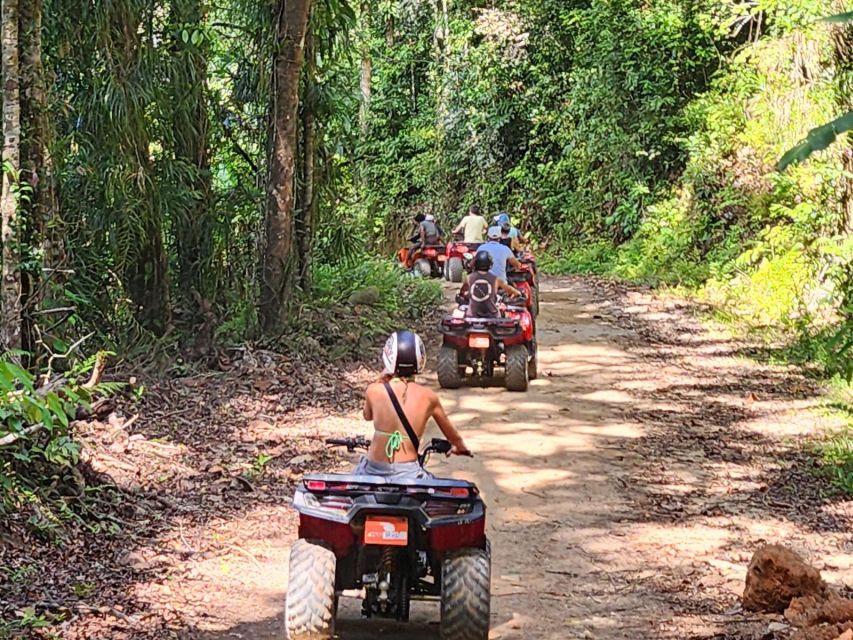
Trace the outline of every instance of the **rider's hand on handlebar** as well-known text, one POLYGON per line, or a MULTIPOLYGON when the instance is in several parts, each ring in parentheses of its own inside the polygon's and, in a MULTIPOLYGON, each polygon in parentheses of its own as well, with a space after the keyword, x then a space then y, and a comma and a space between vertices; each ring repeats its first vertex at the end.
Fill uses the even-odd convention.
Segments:
POLYGON ((460 442, 452 447, 451 451, 447 454, 448 456, 453 455, 473 457, 473 454, 461 440, 460 442))

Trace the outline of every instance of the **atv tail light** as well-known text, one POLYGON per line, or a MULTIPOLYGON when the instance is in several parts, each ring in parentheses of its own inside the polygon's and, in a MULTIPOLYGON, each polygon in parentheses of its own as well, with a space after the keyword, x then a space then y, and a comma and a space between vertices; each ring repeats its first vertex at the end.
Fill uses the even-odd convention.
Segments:
POLYGON ((352 498, 344 496, 329 496, 323 498, 320 502, 320 507, 326 509, 342 510, 345 511, 349 510, 353 503, 352 498))
POLYGON ((469 348, 474 349, 488 349, 490 345, 490 336, 486 334, 473 334, 469 335, 468 344, 469 348))
MULTIPOLYGON (((465 487, 452 487, 448 488, 436 487, 408 487, 405 492, 412 494, 427 494, 431 496, 441 497, 462 498, 469 498, 472 494, 472 489, 465 487)), ((473 494, 477 496, 478 492, 474 488, 473 494)))
POLYGON ((424 504, 424 509, 430 517, 441 517, 448 516, 463 515, 471 512, 472 508, 472 504, 447 501, 429 501, 424 504))
POLYGON ((327 486, 325 481, 315 480, 305 480, 304 483, 305 487, 310 491, 325 491, 327 486))

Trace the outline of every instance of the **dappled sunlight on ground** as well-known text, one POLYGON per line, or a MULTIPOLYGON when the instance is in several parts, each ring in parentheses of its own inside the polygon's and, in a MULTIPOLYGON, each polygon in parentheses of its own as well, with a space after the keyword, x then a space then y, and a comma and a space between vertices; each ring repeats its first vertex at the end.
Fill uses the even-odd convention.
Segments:
MULTIPOLYGON (((729 352, 732 346, 683 325, 640 294, 620 297, 601 283, 565 278, 545 280, 538 330, 541 375, 524 394, 506 391, 500 378, 473 387, 439 392, 442 402, 475 455, 474 459, 433 457, 429 469, 437 475, 476 481, 487 503, 493 554, 492 639, 516 640, 753 638, 752 622, 735 613, 746 564, 755 545, 763 541, 789 542, 810 558, 824 557, 826 577, 839 580, 853 565, 845 506, 810 493, 805 499, 797 492, 815 485, 790 474, 799 461, 784 439, 813 430, 815 418, 802 412, 814 399, 807 389, 791 403, 787 391, 802 383, 783 370, 752 368, 729 352), (814 506, 807 515, 797 506, 805 500, 814 506), (629 299, 631 312, 618 306, 629 299)), ((244 499, 241 510, 175 526, 148 545, 148 551, 169 548, 187 558, 169 579, 139 579, 140 600, 150 602, 171 596, 199 615, 192 632, 210 640, 280 639, 289 546, 294 537, 295 519, 280 488, 299 479, 305 469, 349 470, 358 456, 328 452, 321 439, 330 435, 369 435, 370 429, 354 402, 343 409, 306 412, 304 423, 291 427, 302 415, 274 416, 245 437, 245 419, 224 431, 231 439, 217 445, 226 453, 240 445, 246 455, 275 450, 282 435, 309 442, 301 461, 283 453, 264 464, 282 483, 268 493, 260 478, 253 487, 223 485, 227 500, 244 499), (194 554, 202 545, 212 552, 194 554)), ((438 607, 433 603, 415 603, 412 625, 360 620, 358 602, 347 600, 340 606, 340 640, 383 638, 437 640, 438 607)), ((188 479, 201 472, 225 482, 230 476, 188 464, 198 452, 180 450, 188 479)), ((324 404, 335 403, 335 388, 323 392, 324 404)), ((232 402, 235 407, 254 391, 245 388, 232 402)), ((374 374, 362 371, 358 381, 365 384, 374 374)), ((188 445, 175 433, 176 447, 188 445)), ((425 380, 437 387, 434 373, 425 380)))

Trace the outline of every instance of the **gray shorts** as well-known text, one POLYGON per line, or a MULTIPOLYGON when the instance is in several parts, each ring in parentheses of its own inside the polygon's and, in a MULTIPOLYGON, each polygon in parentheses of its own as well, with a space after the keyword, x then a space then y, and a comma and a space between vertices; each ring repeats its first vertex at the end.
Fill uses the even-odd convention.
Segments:
POLYGON ((362 457, 360 461, 353 470, 353 474, 358 475, 370 475, 381 476, 393 481, 408 480, 434 479, 433 475, 427 471, 416 461, 396 463, 378 462, 370 460, 366 457, 362 457))

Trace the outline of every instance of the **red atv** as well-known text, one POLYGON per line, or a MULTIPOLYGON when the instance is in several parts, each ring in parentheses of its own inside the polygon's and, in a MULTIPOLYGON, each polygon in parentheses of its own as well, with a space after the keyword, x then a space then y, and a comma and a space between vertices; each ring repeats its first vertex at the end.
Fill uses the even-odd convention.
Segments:
POLYGON ((461 306, 452 314, 445 316, 440 323, 443 341, 438 360, 438 378, 441 388, 458 389, 467 376, 470 367, 472 378, 493 378, 496 368, 504 368, 506 388, 511 391, 527 391, 529 380, 537 378, 537 348, 534 322, 523 298, 513 303, 501 303, 502 315, 492 318, 476 318, 467 316, 467 306, 462 298, 458 297, 461 306))
POLYGON ((538 280, 535 269, 535 264, 521 259, 522 265, 522 270, 507 271, 507 276, 508 282, 522 293, 526 301, 525 306, 534 318, 538 317, 539 309, 539 303, 538 280))
POLYGON ((398 256, 401 263, 406 269, 424 277, 440 277, 444 274, 446 257, 444 245, 427 245, 413 250, 407 247, 400 249, 398 256))
POLYGON ((456 283, 462 282, 466 273, 470 273, 472 268, 472 260, 478 249, 482 243, 467 243, 460 241, 452 241, 447 244, 445 252, 446 259, 444 276, 446 280, 456 283))
MULTIPOLYGON (((290 640, 329 640, 335 636, 335 621, 339 598, 345 591, 360 590, 363 616, 408 622, 411 600, 439 600, 441 611, 439 630, 442 640, 488 640, 490 617, 490 548, 485 533, 485 506, 474 483, 443 479, 395 480, 370 475, 318 474, 306 476, 297 488, 292 502, 299 514, 299 539, 291 549, 285 620, 286 637, 290 640)), ((346 447, 350 451, 369 448, 369 441, 363 438, 327 439, 328 444, 346 447)), ((452 446, 445 440, 433 439, 418 459, 422 467, 430 452, 448 453, 452 446)))

